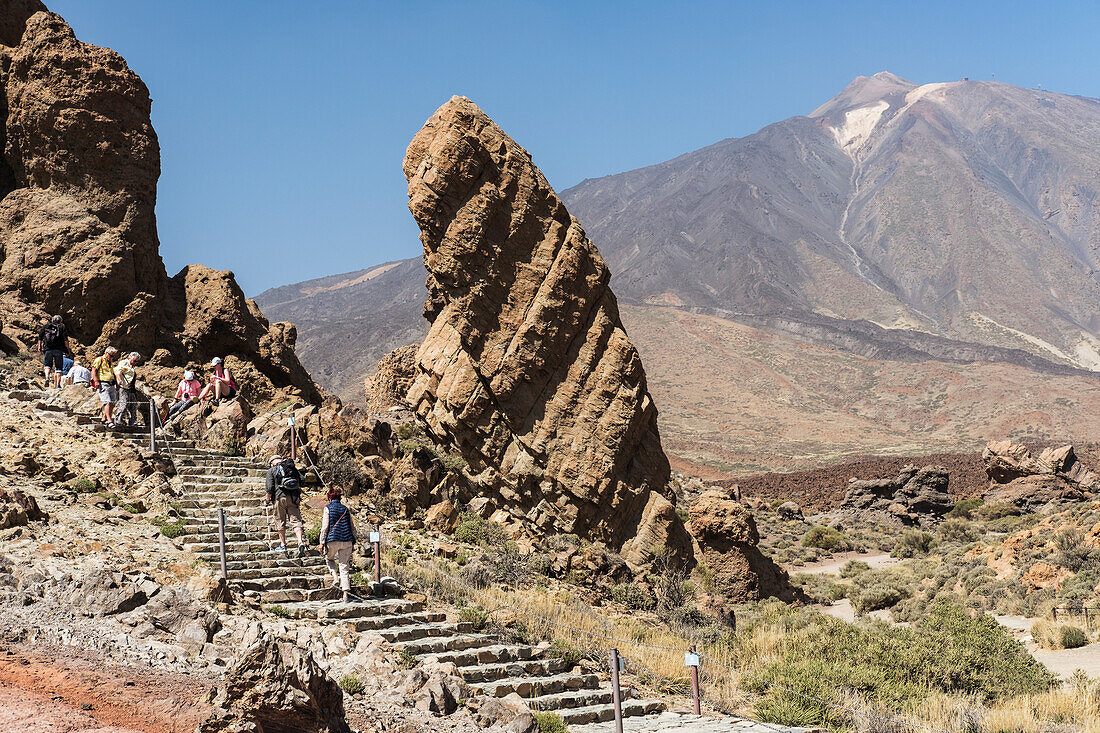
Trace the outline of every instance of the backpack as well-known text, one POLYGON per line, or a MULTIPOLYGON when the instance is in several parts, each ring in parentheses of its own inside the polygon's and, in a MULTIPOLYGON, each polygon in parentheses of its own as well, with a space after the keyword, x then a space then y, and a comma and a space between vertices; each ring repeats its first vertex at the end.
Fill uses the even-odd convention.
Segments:
POLYGON ((54 350, 62 348, 64 339, 63 328, 60 324, 49 322, 43 329, 43 342, 45 350, 54 350))
POLYGON ((288 496, 296 504, 300 502, 301 492, 301 476, 296 467, 291 459, 282 460, 276 467, 275 478, 276 489, 277 493, 288 496))

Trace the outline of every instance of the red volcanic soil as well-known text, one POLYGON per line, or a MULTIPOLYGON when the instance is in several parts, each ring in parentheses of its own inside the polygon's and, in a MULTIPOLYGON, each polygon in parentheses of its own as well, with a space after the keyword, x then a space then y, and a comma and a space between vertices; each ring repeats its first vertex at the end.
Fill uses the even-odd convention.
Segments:
POLYGON ((0 646, 0 730, 29 733, 191 733, 210 712, 210 706, 200 700, 208 686, 178 674, 108 664, 76 649, 49 649, 18 644, 0 646))
POLYGON ((743 495, 760 497, 767 500, 788 499, 815 511, 827 511, 838 505, 844 498, 849 478, 876 479, 896 476, 903 467, 910 464, 917 466, 943 466, 949 470, 949 490, 953 497, 960 499, 982 494, 989 484, 979 452, 964 454, 935 454, 916 457, 893 457, 869 456, 854 461, 807 470, 785 473, 761 473, 723 482, 724 485, 738 484, 743 495))

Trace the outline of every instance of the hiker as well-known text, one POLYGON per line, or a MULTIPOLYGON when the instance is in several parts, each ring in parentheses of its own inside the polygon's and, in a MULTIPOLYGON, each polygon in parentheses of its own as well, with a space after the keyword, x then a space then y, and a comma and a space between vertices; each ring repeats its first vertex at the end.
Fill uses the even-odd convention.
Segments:
POLYGON ((64 366, 63 362, 65 356, 69 351, 66 328, 60 315, 55 315, 40 329, 40 338, 39 349, 43 354, 44 374, 47 386, 53 381, 55 387, 60 387, 64 366))
POLYGON ((87 368, 80 364, 79 360, 74 359, 73 364, 66 375, 66 382, 69 384, 79 384, 90 385, 92 381, 92 372, 87 368))
POLYGON ((194 372, 190 370, 184 370, 183 379, 178 386, 163 422, 169 421, 197 402, 202 389, 202 384, 195 376, 194 372))
POLYGON ((270 461, 270 467, 266 476, 266 504, 274 506, 275 526, 280 542, 276 551, 287 552, 286 529, 287 523, 294 529, 298 542, 298 557, 305 557, 307 550, 304 535, 303 522, 300 509, 302 478, 292 458, 284 459, 278 455, 273 455, 270 461))
POLYGON ((212 372, 209 378, 209 383, 203 390, 199 398, 201 401, 205 401, 209 394, 213 393, 213 400, 216 405, 220 399, 229 399, 235 396, 237 392, 237 387, 231 372, 224 364, 220 357, 215 357, 211 362, 212 372))
POLYGON ((141 361, 141 355, 137 352, 131 352, 120 360, 115 368, 115 373, 118 387, 119 401, 116 418, 119 422, 129 427, 136 427, 141 411, 138 407, 139 401, 139 394, 137 388, 137 374, 135 368, 141 361))
POLYGON ((341 503, 342 495, 340 489, 332 488, 327 493, 328 504, 323 509, 320 537, 320 551, 326 558, 328 567, 333 577, 332 587, 340 587, 343 592, 342 601, 346 603, 350 601, 350 565, 356 533, 349 508, 341 503))
POLYGON ((103 406, 103 424, 109 428, 114 428, 115 424, 113 420, 113 408, 118 399, 116 379, 114 368, 118 350, 113 347, 107 347, 102 356, 94 360, 91 367, 92 375, 92 386, 98 391, 100 401, 103 406))

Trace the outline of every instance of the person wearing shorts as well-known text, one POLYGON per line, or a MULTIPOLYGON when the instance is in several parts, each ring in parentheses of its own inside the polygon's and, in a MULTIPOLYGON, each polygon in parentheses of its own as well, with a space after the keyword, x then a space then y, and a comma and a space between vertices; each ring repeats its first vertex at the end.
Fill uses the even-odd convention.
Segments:
POLYGON ((67 334, 61 315, 55 315, 43 326, 40 332, 40 349, 43 353, 44 371, 47 387, 52 381, 55 387, 60 387, 64 370, 65 354, 69 351, 67 339, 67 334))
MULTIPOLYGON (((280 484, 280 465, 284 460, 276 454, 271 459, 266 478, 266 504, 273 506, 274 524, 281 543, 275 550, 282 552, 287 551, 286 530, 288 525, 293 529, 298 541, 298 557, 305 556, 307 548, 304 535, 304 526, 300 509, 300 488, 297 492, 285 490, 280 484)), ((300 476, 294 467, 292 472, 297 476, 300 485, 300 476)))
POLYGON ((102 356, 93 361, 92 366, 93 387, 98 391, 100 401, 103 406, 102 416, 104 425, 109 428, 115 427, 113 420, 113 408, 118 399, 115 369, 115 361, 118 355, 118 350, 113 347, 107 347, 102 356))

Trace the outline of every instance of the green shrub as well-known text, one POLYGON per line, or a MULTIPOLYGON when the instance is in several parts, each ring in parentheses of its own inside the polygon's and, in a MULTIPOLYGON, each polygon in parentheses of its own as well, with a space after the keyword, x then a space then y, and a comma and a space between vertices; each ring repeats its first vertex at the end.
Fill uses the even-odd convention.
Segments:
POLYGON ((364 689, 364 685, 361 679, 354 675, 349 674, 342 677, 339 682, 340 687, 349 694, 353 695, 361 693, 364 689))
POLYGON ((500 525, 489 521, 473 513, 463 513, 453 535, 456 541, 486 547, 501 547, 508 541, 508 535, 500 525))
POLYGON ((535 712, 534 716, 538 729, 539 733, 568 733, 568 728, 561 716, 556 713, 547 711, 548 712, 535 712))
POLYGON ((1059 565, 1073 572, 1077 572, 1094 563, 1100 554, 1086 543, 1084 534, 1080 529, 1072 527, 1055 534, 1055 548, 1054 561, 1059 565))
POLYGON ((314 546, 318 545, 320 541, 321 525, 320 519, 318 520, 305 530, 305 535, 306 541, 309 546, 314 546))
POLYGON ((401 650, 398 656, 397 663, 398 666, 403 669, 412 669, 419 665, 420 661, 419 658, 407 650, 401 650))
POLYGON ((806 547, 813 547, 830 551, 840 548, 847 543, 843 534, 834 528, 821 526, 816 526, 812 528, 802 537, 801 544, 806 547))
POLYGON ((870 565, 864 561, 854 560, 849 560, 845 565, 840 568, 839 575, 842 578, 853 578, 871 569, 870 565))
POLYGON ((159 521, 154 521, 154 523, 159 525, 160 533, 164 536, 170 539, 174 539, 179 537, 184 534, 186 527, 184 520, 180 519, 173 522, 168 522, 162 518, 158 518, 159 521))
POLYGON ((948 513, 948 517, 955 517, 965 519, 971 519, 978 508, 984 503, 984 499, 980 497, 974 497, 958 501, 948 513))
POLYGON ((438 456, 444 467, 455 472, 461 472, 468 468, 468 464, 466 460, 460 456, 447 453, 444 453, 438 456))
POLYGON ((863 589, 853 601, 852 605, 854 610, 859 614, 863 614, 876 610, 890 608, 909 596, 909 589, 898 583, 880 582, 863 589))
POLYGON ((1020 515, 1020 510, 1013 504, 1006 502, 993 502, 995 503, 985 504, 977 508, 975 513, 980 518, 987 521, 998 520, 1006 517, 1020 515))
POLYGON ((243 451, 237 436, 234 433, 226 436, 223 448, 223 454, 230 457, 243 456, 243 451))
POLYGON ((966 519, 959 517, 953 517, 941 523, 937 529, 937 534, 942 541, 964 544, 974 541, 978 539, 978 533, 966 519))
POLYGON ((527 557, 527 564, 531 571, 539 575, 546 576, 550 576, 552 568, 552 562, 549 556, 543 554, 533 553, 527 557))
POLYGON ((65 484, 70 491, 77 493, 90 493, 96 490, 97 486, 96 482, 92 479, 87 477, 76 477, 71 479, 65 484))
POLYGON ((617 602, 633 610, 652 610, 656 605, 657 601, 652 592, 632 582, 625 582, 612 587, 611 597, 617 602))
POLYGON ((483 631, 489 618, 489 612, 479 606, 468 606, 459 610, 459 620, 464 623, 472 624, 475 631, 483 631))
POLYGON ((406 422, 398 425, 396 432, 399 440, 406 440, 411 438, 415 435, 419 434, 420 430, 418 426, 415 422, 406 422))
POLYGON ((549 654, 554 657, 562 659, 571 667, 575 667, 584 656, 583 652, 568 644, 558 639, 554 639, 551 643, 549 654))
POLYGON ((270 605, 265 607, 266 610, 273 615, 280 618, 289 618, 289 613, 284 606, 275 604, 277 605, 270 605))
POLYGON ((1060 632, 1060 643, 1062 648, 1067 649, 1072 649, 1081 647, 1087 645, 1089 642, 1088 636, 1084 630, 1078 627, 1066 625, 1061 627, 1060 632))
POLYGON ((390 549, 386 553, 386 559, 391 566, 400 566, 405 564, 409 557, 408 553, 400 547, 395 547, 390 549))
POLYGON ((897 558, 910 558, 927 555, 931 549, 933 537, 930 533, 918 530, 910 530, 905 532, 894 548, 891 552, 891 556, 897 558))

